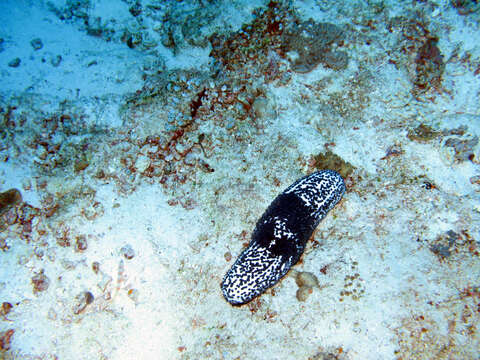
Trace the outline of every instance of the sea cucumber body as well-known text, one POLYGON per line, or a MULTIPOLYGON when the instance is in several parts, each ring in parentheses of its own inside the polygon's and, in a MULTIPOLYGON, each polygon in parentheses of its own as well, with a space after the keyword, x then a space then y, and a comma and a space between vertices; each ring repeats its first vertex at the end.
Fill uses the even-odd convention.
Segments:
POLYGON ((326 215, 341 199, 345 191, 344 179, 336 172, 329 169, 313 173, 298 180, 276 197, 258 221, 252 235, 249 246, 243 251, 225 276, 221 286, 223 294, 226 300, 233 305, 241 305, 250 301, 277 283, 300 258, 308 240, 319 223, 326 215))

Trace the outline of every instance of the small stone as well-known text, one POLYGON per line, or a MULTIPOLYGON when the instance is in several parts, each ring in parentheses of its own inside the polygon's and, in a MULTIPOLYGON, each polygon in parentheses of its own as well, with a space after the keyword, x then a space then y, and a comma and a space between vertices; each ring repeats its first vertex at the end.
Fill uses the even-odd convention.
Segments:
POLYGON ((16 68, 20 66, 21 60, 21 59, 17 57, 17 58, 12 59, 8 64, 9 67, 16 68))
POLYGON ((269 113, 269 104, 267 99, 263 97, 260 97, 256 98, 252 105, 252 109, 257 118, 266 118, 269 113))
POLYGON ((75 247, 75 251, 80 252, 82 252, 86 250, 88 246, 87 243, 87 241, 85 235, 81 235, 76 237, 75 247))
POLYGON ((22 266, 28 263, 29 259, 30 258, 24 255, 20 255, 19 257, 18 255, 18 261, 17 263, 22 266))
POLYGON ((136 160, 135 165, 135 167, 138 172, 143 173, 146 169, 150 167, 151 161, 149 157, 144 155, 139 155, 136 160))
POLYGON ((37 256, 37 258, 42 259, 45 254, 44 249, 40 247, 35 247, 33 253, 34 251, 35 256, 37 256))
POLYGON ((236 124, 234 119, 232 118, 228 118, 225 123, 225 128, 228 130, 232 130, 235 126, 236 124))
POLYGON ((310 286, 302 286, 297 290, 296 295, 297 299, 302 302, 306 301, 309 295, 313 292, 313 288, 310 286))
POLYGON ((100 170, 99 169, 95 175, 96 178, 100 179, 104 179, 106 176, 105 172, 101 169, 100 170))
POLYGON ((16 189, 10 189, 6 191, 1 193, 0 194, 0 213, 21 202, 22 201, 22 197, 20 191, 16 189))
POLYGON ((184 163, 187 165, 193 166, 195 163, 197 159, 197 155, 195 153, 191 152, 190 152, 185 156, 184 161, 184 163))
POLYGON ((87 160, 83 159, 78 159, 75 161, 74 168, 75 172, 79 172, 84 170, 85 169, 89 166, 89 162, 87 160))
POLYGON ((26 178, 25 177, 22 181, 22 185, 23 191, 24 189, 26 191, 31 190, 32 185, 30 179, 26 178))
POLYGON ((132 247, 128 244, 124 246, 120 249, 120 251, 127 260, 128 260, 132 259, 135 255, 135 253, 132 247))
POLYGON ((60 64, 62 60, 62 56, 61 55, 57 55, 53 57, 52 57, 50 61, 51 65, 55 67, 58 67, 60 64))
POLYGON ((81 312, 85 310, 86 307, 94 301, 94 297, 92 293, 88 291, 85 291, 76 296, 75 301, 73 308, 73 313, 76 315, 80 314, 81 312))
POLYGON ((471 184, 475 184, 480 185, 480 175, 476 175, 476 176, 469 177, 471 178, 469 179, 471 184))
POLYGON ((1 313, 2 315, 6 315, 10 312, 13 307, 13 305, 11 303, 7 302, 3 302, 2 305, 1 309, 1 313))
POLYGON ((43 49, 43 44, 40 38, 36 38, 32 40, 31 40, 30 44, 36 51, 41 49, 42 47, 43 49))
POLYGON ((299 287, 306 286, 313 288, 314 287, 319 287, 319 283, 317 277, 313 274, 309 272, 298 272, 296 278, 296 282, 299 287))
POLYGON ((12 329, 8 329, 8 330, 0 332, 0 350, 2 354, 2 356, 4 352, 9 350, 11 345, 11 339, 16 330, 12 329))
POLYGON ((128 297, 136 304, 138 303, 139 297, 139 291, 136 289, 129 289, 127 292, 128 297))
POLYGON ((48 319, 52 320, 56 320, 57 316, 57 315, 56 311, 52 308, 51 307, 48 311, 47 316, 48 319))
POLYGON ((97 274, 98 274, 100 270, 100 266, 99 262, 95 261, 92 264, 92 269, 96 275, 97 274))
POLYGON ((48 289, 50 281, 48 277, 44 274, 43 268, 40 272, 33 276, 31 280, 33 287, 34 293, 42 292, 48 289))
POLYGON ((142 10, 142 6, 140 2, 137 2, 129 8, 129 12, 135 17, 136 17, 141 14, 142 10))
POLYGON ((106 291, 107 287, 112 281, 113 280, 112 277, 106 274, 104 274, 102 278, 97 284, 97 285, 102 292, 102 293, 106 291))
POLYGON ((18 218, 17 209, 16 207, 12 207, 6 211, 3 217, 5 224, 9 225, 9 226, 14 224, 17 222, 18 218))
POLYGON ((70 260, 66 259, 61 259, 60 262, 62 267, 66 270, 74 270, 76 267, 76 263, 70 260))
POLYGON ((94 297, 92 293, 88 291, 85 294, 85 300, 87 305, 91 304, 94 300, 94 297))
POLYGON ((52 262, 54 262, 56 258, 56 252, 54 247, 49 247, 46 254, 48 259, 52 262))

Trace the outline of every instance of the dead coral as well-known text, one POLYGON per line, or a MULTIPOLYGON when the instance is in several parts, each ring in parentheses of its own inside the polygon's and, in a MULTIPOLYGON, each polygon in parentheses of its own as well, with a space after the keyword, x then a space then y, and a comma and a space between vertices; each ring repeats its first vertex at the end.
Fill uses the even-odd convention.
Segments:
POLYGON ((41 270, 31 278, 31 280, 33 287, 33 291, 35 294, 39 292, 42 292, 48 289, 50 282, 49 278, 44 274, 44 270, 43 269, 41 270))
POLYGON ((352 174, 355 169, 355 167, 338 156, 328 149, 324 154, 320 153, 311 157, 310 161, 311 167, 315 170, 331 169, 336 171, 345 179, 352 174))
POLYGON ((422 123, 415 128, 409 129, 408 133, 407 134, 407 138, 413 141, 417 141, 423 143, 430 141, 434 139, 440 135, 440 132, 433 129, 431 126, 422 123))
POLYGON ((442 77, 445 67, 443 60, 443 56, 437 46, 438 38, 434 37, 427 39, 420 48, 415 59, 416 69, 416 77, 414 81, 413 95, 417 96, 426 92, 431 88, 435 88, 438 92, 441 88, 442 77))
POLYGON ((474 160, 475 155, 474 154, 474 147, 478 144, 479 140, 478 136, 474 136, 474 137, 467 139, 450 138, 445 141, 444 146, 452 148, 454 151, 454 157, 455 161, 460 162, 470 160, 474 160))
POLYGON ((451 0, 451 4, 457 11, 460 15, 466 15, 471 14, 476 12, 480 12, 480 4, 478 1, 472 0, 451 0))
POLYGON ((0 194, 0 214, 7 210, 11 207, 18 203, 22 202, 22 197, 20 192, 16 189, 10 189, 6 191, 1 193, 0 194))
POLYGON ((445 69, 445 63, 444 58, 438 46, 439 38, 429 29, 434 27, 430 22, 428 14, 422 8, 418 8, 407 15, 392 18, 389 22, 388 27, 389 32, 398 36, 398 45, 396 51, 392 52, 390 62, 395 64, 399 67, 404 67, 408 72, 413 85, 411 91, 412 95, 419 101, 428 100, 433 101, 436 94, 449 93, 442 85, 443 76, 445 69))
POLYGON ((348 56, 344 51, 334 50, 334 45, 341 46, 345 39, 344 32, 338 26, 328 23, 316 23, 312 19, 298 24, 294 24, 287 29, 282 36, 283 40, 282 50, 286 53, 291 63, 293 70, 300 73, 307 73, 313 70, 317 65, 322 64, 335 70, 344 70, 348 65, 348 56))
POLYGON ((15 331, 14 329, 9 329, 3 332, 0 332, 0 350, 2 351, 6 351, 10 349, 11 343, 11 339, 15 331))

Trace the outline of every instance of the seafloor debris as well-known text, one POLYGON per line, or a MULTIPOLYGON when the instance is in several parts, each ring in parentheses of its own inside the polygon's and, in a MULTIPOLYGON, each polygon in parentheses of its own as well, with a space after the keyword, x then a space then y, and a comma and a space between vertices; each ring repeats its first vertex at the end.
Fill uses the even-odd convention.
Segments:
POLYGON ((0 308, 0 316, 2 316, 5 321, 7 319, 6 316, 7 315, 8 315, 13 307, 13 306, 11 303, 7 302, 3 302, 0 308))
POLYGON ((296 293, 296 296, 298 300, 303 302, 307 300, 308 296, 313 292, 313 288, 320 288, 319 283, 317 277, 313 273, 307 272, 294 272, 296 283, 299 287, 296 293))
POLYGON ((295 23, 288 27, 282 34, 283 42, 281 48, 286 54, 292 65, 293 70, 300 73, 306 73, 311 71, 320 63, 335 70, 344 70, 348 65, 348 56, 344 51, 334 50, 334 45, 341 46, 345 39, 344 33, 338 26, 328 23, 316 23, 311 19, 300 24, 295 23))
POLYGON ((458 232, 451 230, 448 231, 439 235, 433 240, 428 241, 429 250, 437 256, 441 262, 446 261, 452 258, 457 260, 459 256, 465 256, 476 257, 480 256, 480 247, 477 241, 471 235, 466 229, 458 232))
POLYGON ((14 68, 19 67, 21 63, 21 59, 17 57, 8 62, 8 66, 14 68))
POLYGON ((138 304, 139 300, 139 296, 140 294, 138 290, 134 288, 131 288, 127 290, 127 296, 136 304, 138 304))
POLYGON ((441 132, 435 130, 430 126, 422 123, 417 126, 417 127, 409 129, 407 134, 407 138, 413 141, 423 142, 427 142, 434 139, 439 136, 441 132))
POLYGON ((473 161, 475 157, 474 149, 479 142, 478 136, 474 136, 470 138, 449 138, 444 142, 444 146, 452 148, 454 151, 454 159, 459 162, 466 161, 468 160, 473 161))
POLYGON ((455 128, 437 130, 428 125, 421 123, 417 127, 409 129, 407 134, 407 138, 415 142, 426 143, 436 139, 440 139, 442 146, 451 149, 452 159, 457 162, 472 161, 478 161, 475 156, 476 148, 479 143, 479 137, 470 131, 467 126, 462 125, 455 128))
POLYGON ((350 268, 353 275, 346 275, 344 278, 344 289, 340 291, 340 296, 339 301, 342 302, 345 298, 349 297, 353 300, 357 301, 364 295, 365 291, 364 287, 363 280, 358 272, 358 261, 353 261, 350 268))
MULTIPOLYGON (((316 354, 312 357, 308 359, 310 360, 338 360, 341 358, 331 352, 320 352, 316 354)), ((340 353, 343 353, 343 351, 337 351, 340 353)), ((339 349, 341 350, 341 348, 339 349)))
POLYGON ((22 196, 19 190, 15 189, 10 189, 1 193, 0 194, 0 214, 7 210, 9 208, 21 202, 22 200, 22 196))
POLYGON ((91 267, 92 267, 92 271, 96 274, 98 274, 100 270, 100 263, 97 261, 93 261, 91 267))
POLYGON ((418 51, 415 61, 416 67, 416 77, 414 81, 413 95, 417 96, 426 92, 431 88, 435 88, 438 92, 441 88, 442 77, 445 67, 442 54, 437 46, 438 38, 434 37, 428 37, 418 51))
POLYGON ((78 235, 77 237, 76 235, 75 246, 75 251, 80 252, 82 252, 86 250, 88 246, 87 240, 85 235, 78 235))
POLYGON ((32 284, 34 293, 42 292, 48 289, 50 282, 49 278, 44 274, 44 270, 42 268, 38 273, 34 275, 31 279, 32 284))
POLYGON ((388 23, 389 33, 401 35, 396 39, 398 43, 396 51, 392 52, 392 56, 389 61, 399 67, 403 67, 408 71, 412 84, 411 94, 418 100, 428 99, 432 102, 434 93, 442 93, 447 91, 442 86, 442 79, 445 68, 445 63, 441 52, 438 46, 439 38, 433 34, 429 28, 433 28, 424 12, 416 10, 406 15, 391 18, 388 23))
POLYGON ((324 153, 320 153, 311 157, 309 161, 310 168, 313 170, 331 169, 337 171, 345 180, 349 177, 355 169, 355 167, 341 158, 341 157, 329 150, 324 153))
POLYGON ((125 245, 120 249, 121 254, 128 260, 131 260, 135 256, 135 252, 131 245, 129 244, 125 245))
POLYGON ((92 293, 89 291, 85 291, 76 296, 74 303, 73 310, 73 314, 77 315, 84 311, 86 307, 94 301, 94 297, 92 293))
POLYGON ((43 48, 43 43, 41 39, 40 38, 36 38, 32 40, 31 41, 30 43, 34 50, 39 50, 43 48))
POLYGON ((15 332, 15 330, 13 329, 8 329, 8 330, 0 332, 0 351, 5 351, 9 350, 11 345, 11 341, 12 337, 15 332))
POLYGON ((451 3, 454 8, 456 8, 457 12, 461 15, 466 15, 471 14, 476 12, 478 14, 480 11, 480 3, 476 0, 451 0, 451 3))

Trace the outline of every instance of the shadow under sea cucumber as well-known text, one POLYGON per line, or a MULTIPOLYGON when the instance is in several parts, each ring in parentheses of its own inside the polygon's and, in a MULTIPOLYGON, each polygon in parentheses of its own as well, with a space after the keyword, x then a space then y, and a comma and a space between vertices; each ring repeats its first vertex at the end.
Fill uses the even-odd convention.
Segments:
POLYGON ((252 235, 249 246, 243 251, 225 276, 221 285, 223 295, 228 302, 233 305, 241 305, 247 303, 277 283, 300 258, 308 240, 319 223, 326 215, 341 199, 345 191, 345 184, 343 179, 337 172, 330 170, 322 170, 299 179, 274 199, 257 223, 252 235))

